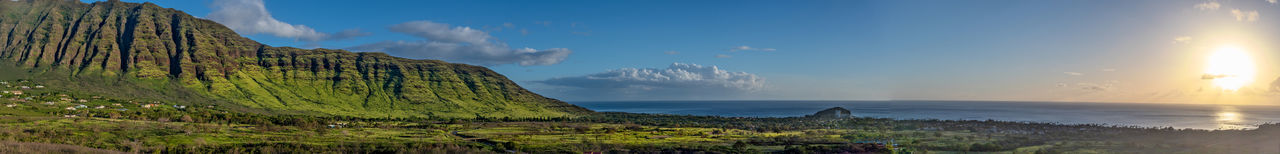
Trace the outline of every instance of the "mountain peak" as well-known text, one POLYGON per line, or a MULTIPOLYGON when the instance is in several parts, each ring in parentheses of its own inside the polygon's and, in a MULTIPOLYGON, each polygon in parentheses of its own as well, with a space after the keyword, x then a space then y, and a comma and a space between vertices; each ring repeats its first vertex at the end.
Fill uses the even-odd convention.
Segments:
POLYGON ((366 117, 470 117, 478 114, 491 117, 550 117, 571 116, 588 110, 527 91, 505 77, 484 67, 433 60, 415 60, 391 56, 384 53, 362 52, 358 53, 329 49, 302 49, 290 47, 271 47, 240 36, 230 29, 213 21, 197 18, 174 9, 163 8, 151 3, 140 4, 115 1, 87 3, 69 1, 0 2, 0 5, 0 55, 0 64, 5 72, 24 72, 26 78, 53 80, 59 79, 101 81, 92 83, 68 82, 88 93, 131 96, 152 96, 159 100, 196 103, 225 103, 273 113, 306 113, 366 117))

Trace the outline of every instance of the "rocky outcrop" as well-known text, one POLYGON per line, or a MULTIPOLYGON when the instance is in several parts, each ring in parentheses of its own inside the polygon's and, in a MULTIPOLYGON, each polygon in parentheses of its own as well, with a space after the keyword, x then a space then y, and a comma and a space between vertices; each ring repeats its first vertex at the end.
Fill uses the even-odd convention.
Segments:
POLYGON ((162 7, 149 3, 138 4, 115 1, 88 3, 55 0, 1 1, 0 6, 0 62, 13 67, 0 67, 0 71, 33 74, 59 74, 68 78, 94 79, 139 83, 159 90, 188 91, 204 99, 225 101, 241 106, 272 111, 290 111, 366 117, 400 117, 423 116, 468 117, 479 115, 494 117, 549 117, 568 116, 591 111, 527 91, 505 77, 484 67, 430 60, 416 60, 395 57, 380 53, 356 53, 340 50, 318 49, 310 50, 285 47, 271 47, 240 36, 233 31, 215 22, 194 17, 177 10, 162 7))
POLYGON ((834 108, 829 108, 818 112, 812 115, 807 116, 807 117, 816 118, 845 118, 852 117, 851 111, 843 108, 841 107, 832 107, 834 108))

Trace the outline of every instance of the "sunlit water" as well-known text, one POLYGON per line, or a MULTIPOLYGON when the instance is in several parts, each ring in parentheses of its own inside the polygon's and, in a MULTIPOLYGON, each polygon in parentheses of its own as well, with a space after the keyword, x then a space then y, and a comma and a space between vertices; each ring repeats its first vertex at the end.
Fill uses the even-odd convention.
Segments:
POLYGON ((1069 124, 1095 124, 1148 127, 1165 127, 1201 129, 1242 129, 1255 128, 1258 124, 1273 123, 1280 123, 1280 106, 1189 105, 1183 104, 1088 103, 1036 102, 988 102, 966 101, 649 101, 645 102, 571 102, 596 111, 609 112, 654 113, 689 115, 711 115, 741 117, 779 117, 802 116, 832 107, 843 107, 852 111, 855 116, 902 119, 985 120, 989 119, 1007 121, 1043 122, 1069 124))

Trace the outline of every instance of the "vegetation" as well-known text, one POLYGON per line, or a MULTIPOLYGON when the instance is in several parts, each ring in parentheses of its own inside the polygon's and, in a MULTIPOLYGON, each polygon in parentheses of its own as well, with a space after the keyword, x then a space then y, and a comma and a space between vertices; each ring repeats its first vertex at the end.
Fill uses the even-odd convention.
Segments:
POLYGON ((374 53, 354 53, 338 50, 270 47, 239 36, 221 25, 148 3, 56 1, 0 1, 0 89, 0 153, 110 153, 114 152, 155 153, 273 153, 277 152, 406 153, 581 153, 585 152, 640 153, 712 152, 717 153, 882 153, 979 152, 1050 153, 1280 153, 1280 125, 1268 124, 1253 130, 1195 130, 991 121, 911 120, 847 117, 847 109, 831 109, 815 117, 753 118, 617 113, 598 113, 529 92, 499 74, 482 67, 431 60, 411 60, 374 53))
POLYGON ((285 47, 270 47, 245 38, 217 23, 149 3, 140 4, 112 1, 87 4, 77 1, 0 1, 0 35, 0 54, 0 70, 11 76, 8 80, 23 79, 39 81, 71 91, 200 105, 218 104, 241 106, 246 111, 365 117, 420 117, 435 116, 469 118, 479 113, 492 117, 564 117, 588 110, 529 92, 497 73, 483 67, 432 60, 413 60, 389 56, 381 53, 355 53, 339 50, 318 49, 308 50, 285 47))
POLYGON ((875 153, 906 152, 965 152, 1068 153, 1265 153, 1280 152, 1274 145, 1280 145, 1280 124, 1263 125, 1254 130, 1180 130, 1168 128, 1149 128, 990 121, 900 120, 854 117, 835 118, 823 117, 757 118, 618 113, 595 113, 574 117, 517 118, 477 116, 473 118, 439 117, 416 117, 366 118, 362 117, 245 113, 217 106, 185 106, 179 104, 64 93, 52 87, 35 88, 38 83, 27 81, 6 81, 0 112, 0 143, 19 146, 0 150, 16 152, 63 151, 108 151, 181 153, 332 152, 362 153, 367 152, 494 153, 521 152, 544 153, 618 152, 810 153, 870 152, 875 153))

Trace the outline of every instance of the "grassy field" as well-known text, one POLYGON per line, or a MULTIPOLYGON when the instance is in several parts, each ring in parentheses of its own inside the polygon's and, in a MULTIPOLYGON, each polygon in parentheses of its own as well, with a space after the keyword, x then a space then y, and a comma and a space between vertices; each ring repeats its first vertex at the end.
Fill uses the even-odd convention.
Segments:
POLYGON ((40 84, 21 81, 9 81, 8 86, 0 89, 0 124, 0 144, 13 145, 0 148, 0 152, 39 153, 49 151, 94 153, 115 152, 226 153, 293 152, 351 152, 497 153, 518 152, 551 153, 613 152, 701 152, 724 153, 819 153, 860 152, 895 153, 960 153, 977 152, 1000 153, 1277 153, 1280 140, 1280 125, 1264 125, 1255 130, 1179 130, 1164 128, 1142 128, 985 121, 899 120, 868 118, 743 118, 612 113, 593 113, 574 118, 368 118, 248 113, 218 105, 192 106, 185 104, 61 92, 58 88, 37 88, 40 84))

